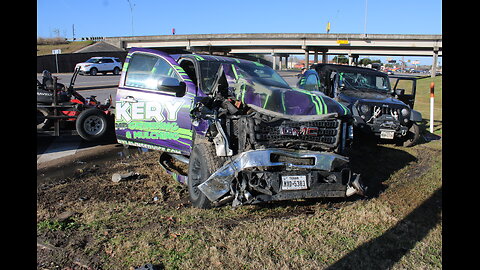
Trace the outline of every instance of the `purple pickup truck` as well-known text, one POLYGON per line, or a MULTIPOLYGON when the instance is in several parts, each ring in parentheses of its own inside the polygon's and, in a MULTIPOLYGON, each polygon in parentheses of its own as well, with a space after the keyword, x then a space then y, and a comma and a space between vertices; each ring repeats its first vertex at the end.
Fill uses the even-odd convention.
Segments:
POLYGON ((163 156, 167 155, 188 164, 188 176, 172 172, 165 166, 175 179, 188 186, 190 200, 195 207, 206 208, 230 203, 234 206, 272 201, 325 197, 343 197, 355 194, 363 195, 366 188, 360 180, 360 175, 350 171, 348 157, 344 155, 352 140, 352 115, 348 108, 325 95, 290 87, 281 76, 265 64, 241 59, 220 56, 194 54, 172 55, 152 49, 132 48, 127 55, 116 96, 115 129, 118 142, 122 144, 160 150, 163 156))

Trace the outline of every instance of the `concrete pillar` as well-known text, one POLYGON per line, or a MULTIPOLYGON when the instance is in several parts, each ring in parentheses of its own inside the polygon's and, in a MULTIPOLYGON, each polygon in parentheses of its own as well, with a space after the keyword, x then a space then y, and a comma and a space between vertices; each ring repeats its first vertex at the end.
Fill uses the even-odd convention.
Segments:
POLYGON ((434 48, 433 55, 433 59, 431 72, 431 76, 432 78, 436 77, 437 64, 438 60, 438 48, 436 51, 434 48))
POLYGON ((278 70, 282 70, 282 56, 279 56, 279 66, 278 70))
POLYGON ((308 49, 305 49, 305 68, 309 69, 307 68, 309 68, 309 53, 308 49))
POLYGON ((352 64, 352 56, 350 52, 348 54, 348 65, 351 66, 352 64))
POLYGON ((327 63, 328 61, 328 57, 326 52, 322 52, 322 63, 327 63))
POLYGON ((316 49, 314 52, 314 63, 315 65, 318 61, 318 52, 316 49))
POLYGON ((353 54, 355 55, 352 55, 354 65, 357 66, 358 64, 359 55, 357 54, 353 54))
POLYGON ((285 58, 285 69, 288 69, 288 57, 290 56, 286 55, 285 58))

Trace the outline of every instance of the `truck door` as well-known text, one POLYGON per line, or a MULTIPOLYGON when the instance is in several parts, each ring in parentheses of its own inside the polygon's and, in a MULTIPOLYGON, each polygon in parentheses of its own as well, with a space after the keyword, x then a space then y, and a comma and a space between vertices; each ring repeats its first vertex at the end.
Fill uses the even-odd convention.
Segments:
POLYGON ((416 90, 416 79, 414 78, 396 78, 394 77, 390 79, 394 81, 393 82, 394 88, 393 87, 394 93, 395 91, 403 89, 403 93, 402 95, 398 95, 397 98, 403 102, 408 105, 413 109, 414 104, 415 100, 416 90))
POLYGON ((116 96, 115 130, 118 142, 126 145, 130 145, 180 154, 189 155, 191 150, 192 138, 192 126, 190 116, 190 112, 196 88, 189 77, 173 58, 165 53, 150 49, 132 48, 127 55, 116 96))

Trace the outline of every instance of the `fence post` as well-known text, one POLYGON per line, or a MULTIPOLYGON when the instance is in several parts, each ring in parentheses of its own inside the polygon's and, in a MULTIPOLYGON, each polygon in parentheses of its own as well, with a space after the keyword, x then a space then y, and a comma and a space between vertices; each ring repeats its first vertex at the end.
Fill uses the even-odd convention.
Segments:
POLYGON ((433 133, 434 115, 434 82, 431 82, 430 87, 430 133, 433 133))

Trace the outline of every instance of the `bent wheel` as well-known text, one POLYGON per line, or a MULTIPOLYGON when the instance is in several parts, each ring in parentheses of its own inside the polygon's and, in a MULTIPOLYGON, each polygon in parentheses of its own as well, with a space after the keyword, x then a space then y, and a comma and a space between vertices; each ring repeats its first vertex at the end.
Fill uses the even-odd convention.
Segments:
POLYGON ((217 170, 222 164, 223 159, 216 156, 215 149, 213 144, 203 143, 194 144, 190 157, 187 183, 189 192, 190 201, 194 207, 206 209, 213 207, 210 201, 197 186, 201 184, 207 180, 209 176, 217 170))
POLYGON ((420 135, 420 131, 419 126, 415 123, 413 123, 411 127, 409 129, 407 133, 405 141, 403 142, 403 146, 405 147, 409 147, 413 146, 419 141, 420 135))

